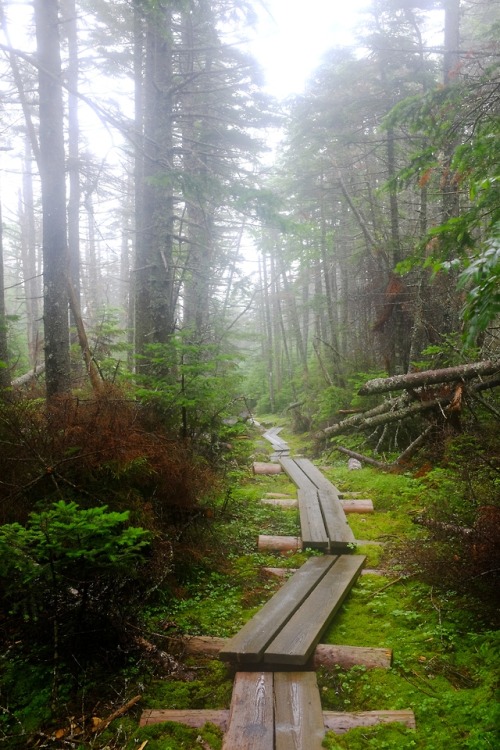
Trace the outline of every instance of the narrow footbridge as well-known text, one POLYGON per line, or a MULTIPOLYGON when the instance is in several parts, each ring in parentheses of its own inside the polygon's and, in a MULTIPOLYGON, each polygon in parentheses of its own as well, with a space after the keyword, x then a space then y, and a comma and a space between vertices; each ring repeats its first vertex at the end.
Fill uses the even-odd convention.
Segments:
MULTIPOLYGON (((412 710, 346 713, 323 711, 315 671, 322 659, 320 640, 360 575, 366 558, 352 553, 357 543, 347 521, 339 492, 310 461, 304 458, 292 458, 287 444, 279 435, 280 428, 272 428, 263 434, 275 451, 273 456, 297 487, 301 534, 301 546, 319 550, 325 554, 309 558, 235 636, 229 640, 209 639, 213 651, 236 671, 230 709, 181 711, 169 709, 144 711, 141 725, 175 720, 198 728, 210 720, 224 730, 223 750, 320 750, 326 729, 342 733, 354 727, 397 721, 415 729, 414 716, 412 710)), ((392 655, 385 649, 358 649, 358 662, 351 647, 349 659, 369 667, 390 666, 392 655), (364 661, 364 652, 370 652, 368 661, 364 661), (372 652, 380 652, 374 660, 372 652)), ((332 647, 338 657, 342 647, 332 647)))

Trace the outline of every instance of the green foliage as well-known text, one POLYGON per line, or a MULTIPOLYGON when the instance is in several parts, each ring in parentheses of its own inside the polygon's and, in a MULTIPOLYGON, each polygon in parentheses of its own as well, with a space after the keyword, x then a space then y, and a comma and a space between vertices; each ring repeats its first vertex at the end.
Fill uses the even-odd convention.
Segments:
POLYGON ((138 384, 137 395, 144 403, 153 405, 172 428, 181 431, 182 435, 199 441, 205 433, 209 435, 217 431, 223 418, 231 415, 244 402, 240 399, 241 377, 238 371, 236 357, 223 352, 217 344, 194 344, 189 341, 189 333, 184 332, 167 344, 150 346, 146 356, 138 360, 139 369, 143 360, 148 362, 148 373, 137 377, 138 384))
POLYGON ((100 614, 112 613, 112 598, 105 607, 105 598, 111 585, 120 588, 120 583, 138 577, 137 566, 144 562, 146 550, 150 543, 150 534, 143 529, 126 525, 129 513, 108 512, 106 506, 82 509, 73 502, 58 501, 49 510, 30 514, 26 528, 17 522, 0 527, 0 578, 4 600, 7 604, 11 615, 22 615, 25 621, 35 622, 44 617, 63 617, 85 619, 90 608, 101 609, 100 614))
POLYGON ((458 288, 466 291, 466 300, 463 311, 463 318, 467 327, 465 342, 470 345, 476 341, 479 334, 486 330, 500 313, 500 223, 495 228, 496 235, 485 242, 485 246, 482 252, 474 258, 470 262, 460 274, 458 282, 458 288))

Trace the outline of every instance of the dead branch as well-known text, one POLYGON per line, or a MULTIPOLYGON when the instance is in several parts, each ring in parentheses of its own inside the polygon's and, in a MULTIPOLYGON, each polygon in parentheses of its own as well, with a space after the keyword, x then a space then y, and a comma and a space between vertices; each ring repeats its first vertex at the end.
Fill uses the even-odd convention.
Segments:
POLYGON ((68 276, 67 280, 68 294, 70 307, 75 323, 79 342, 83 357, 94 393, 98 394, 103 392, 103 383, 98 370, 91 353, 84 325, 75 291, 72 283, 68 276))
POLYGON ((113 712, 106 718, 102 720, 93 727, 92 732, 97 733, 104 731, 109 725, 113 721, 126 713, 136 704, 141 700, 142 695, 136 695, 119 708, 113 712))
POLYGON ((426 438, 436 425, 430 424, 399 456, 395 461, 394 464, 397 465, 403 462, 413 456, 420 446, 424 443, 426 438))
POLYGON ((384 469, 386 470, 391 468, 392 464, 381 462, 371 458, 347 449, 343 447, 339 446, 335 446, 335 450, 360 461, 376 467, 377 468, 384 469))

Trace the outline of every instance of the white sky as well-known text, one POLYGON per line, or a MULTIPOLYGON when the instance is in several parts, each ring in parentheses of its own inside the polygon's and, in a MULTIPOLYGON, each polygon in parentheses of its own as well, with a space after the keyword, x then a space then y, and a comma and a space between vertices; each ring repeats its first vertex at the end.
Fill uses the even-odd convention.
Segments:
POLYGON ((323 54, 333 46, 349 46, 354 42, 353 29, 360 19, 362 10, 370 5, 370 0, 264 0, 269 8, 270 14, 259 9, 260 20, 257 37, 250 45, 250 50, 263 67, 266 79, 266 89, 276 97, 281 98, 302 91, 306 81, 320 62, 323 54))

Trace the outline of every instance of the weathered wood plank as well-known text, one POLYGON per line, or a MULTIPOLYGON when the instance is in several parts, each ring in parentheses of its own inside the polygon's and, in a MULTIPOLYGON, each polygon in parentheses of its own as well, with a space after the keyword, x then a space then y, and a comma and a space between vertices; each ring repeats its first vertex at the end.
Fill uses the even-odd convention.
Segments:
POLYGON ((222 660, 240 663, 259 663, 266 648, 315 588, 319 581, 325 577, 336 561, 336 557, 328 556, 310 558, 271 598, 243 627, 235 636, 226 643, 219 656, 222 660))
POLYGON ((330 542, 330 552, 334 552, 344 553, 349 551, 349 545, 353 545, 355 541, 354 534, 348 523, 344 510, 338 498, 334 492, 321 488, 318 492, 318 497, 326 532, 330 542))
POLYGON ((315 486, 311 480, 298 465, 297 460, 290 457, 281 457, 280 463, 284 471, 298 488, 308 489, 315 486))
POLYGON ((412 710, 395 710, 393 711, 371 711, 347 713, 348 712, 337 712, 327 711, 323 712, 325 728, 338 734, 342 734, 356 727, 367 727, 385 723, 397 722, 402 723, 411 729, 416 729, 415 717, 412 710))
MULTIPOLYGON (((323 633, 337 612, 359 575, 366 558, 359 555, 353 556, 341 555, 310 593, 304 606, 298 608, 286 622, 266 648, 263 657, 265 663, 276 665, 287 664, 304 666, 311 656, 323 633)), ((293 577, 284 585, 286 586, 293 581, 293 577)))
POLYGON ((319 489, 333 492, 338 498, 339 492, 338 490, 309 459, 303 458, 298 458, 294 460, 300 469, 315 486, 319 489))
POLYGON ((233 686, 233 690, 227 730, 223 741, 222 750, 270 750, 274 745, 274 716, 273 693, 273 673, 241 673, 236 674, 233 686))
POLYGON ((322 514, 318 497, 318 493, 315 487, 308 488, 299 488, 297 493, 298 497, 301 535, 303 546, 312 548, 328 550, 329 545, 329 539, 322 514))
POLYGON ((317 488, 319 501, 327 533, 332 545, 330 551, 335 552, 346 551, 347 545, 354 543, 354 535, 348 524, 345 513, 339 498, 339 493, 337 489, 312 462, 304 458, 296 458, 296 464, 317 488))
POLYGON ((220 727, 223 731, 227 730, 229 714, 229 709, 223 709, 219 710, 201 709, 196 710, 190 709, 151 709, 143 712, 139 722, 139 726, 147 726, 153 724, 162 723, 168 721, 181 723, 194 728, 201 728, 208 722, 220 727))
POLYGON ((315 672, 275 672, 274 677, 275 724, 275 750, 321 750, 325 728, 319 692, 315 672))

